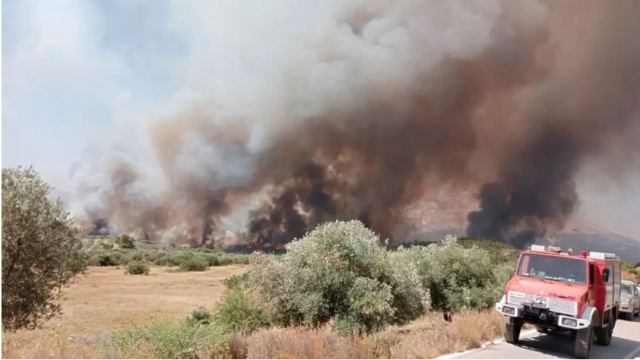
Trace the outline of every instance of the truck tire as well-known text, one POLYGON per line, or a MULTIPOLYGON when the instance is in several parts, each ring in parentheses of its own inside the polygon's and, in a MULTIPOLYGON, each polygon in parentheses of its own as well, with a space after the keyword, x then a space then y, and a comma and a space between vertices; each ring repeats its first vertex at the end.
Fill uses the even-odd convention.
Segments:
POLYGON ((594 330, 596 337, 596 343, 599 345, 607 346, 610 344, 615 323, 615 319, 612 319, 608 325, 607 327, 599 327, 594 329, 594 330))
POLYGON ((590 325, 590 327, 576 331, 576 335, 574 343, 574 355, 578 358, 589 358, 591 347, 593 340, 593 330, 590 325))
POLYGON ((509 343, 514 344, 518 342, 521 328, 523 324, 521 319, 505 316, 504 323, 505 327, 504 328, 505 337, 505 341, 509 343))

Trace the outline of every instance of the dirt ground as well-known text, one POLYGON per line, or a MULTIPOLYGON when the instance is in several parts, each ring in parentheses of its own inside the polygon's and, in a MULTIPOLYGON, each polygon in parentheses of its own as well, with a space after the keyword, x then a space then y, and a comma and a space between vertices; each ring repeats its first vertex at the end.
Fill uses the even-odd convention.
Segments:
POLYGON ((134 322, 138 323, 156 318, 185 318, 195 306, 203 306, 211 310, 224 293, 225 287, 222 281, 229 276, 242 273, 247 267, 243 265, 230 265, 228 266, 212 267, 203 272, 177 272, 167 267, 152 267, 149 275, 126 275, 124 268, 106 267, 91 267, 86 275, 78 277, 71 286, 64 290, 62 301, 63 314, 44 323, 41 329, 19 331, 15 333, 3 333, 2 344, 2 358, 83 357, 99 357, 94 346, 97 340, 107 335, 111 330, 134 322))

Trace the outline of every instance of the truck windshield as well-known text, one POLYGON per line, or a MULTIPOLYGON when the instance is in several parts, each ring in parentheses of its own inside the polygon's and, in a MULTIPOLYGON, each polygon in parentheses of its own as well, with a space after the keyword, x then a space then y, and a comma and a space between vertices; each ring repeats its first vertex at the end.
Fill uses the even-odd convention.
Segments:
POLYGON ((529 276, 553 280, 584 284, 586 281, 586 266, 584 261, 576 259, 566 258, 555 256, 550 256, 534 254, 524 254, 521 258, 518 271, 519 275, 529 276))
POLYGON ((626 283, 622 283, 621 286, 622 293, 631 295, 633 293, 633 289, 632 287, 633 285, 626 283))

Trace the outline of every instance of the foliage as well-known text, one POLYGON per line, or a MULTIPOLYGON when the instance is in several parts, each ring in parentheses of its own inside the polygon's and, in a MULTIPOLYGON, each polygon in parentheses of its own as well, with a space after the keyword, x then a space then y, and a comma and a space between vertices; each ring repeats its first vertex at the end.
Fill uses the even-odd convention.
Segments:
POLYGON ((110 357, 125 358, 229 358, 229 342, 230 336, 224 329, 213 324, 194 326, 186 323, 161 320, 142 326, 131 326, 114 332, 107 345, 106 351, 110 357))
POLYGON ((476 247, 487 251, 493 263, 513 263, 515 266, 520 250, 510 245, 500 241, 484 238, 463 238, 457 241, 463 248, 469 248, 476 247))
POLYGON ((125 253, 118 249, 106 250, 101 249, 94 252, 86 253, 90 256, 87 264, 94 266, 113 266, 124 265, 126 262, 126 258, 125 253))
POLYGON ((251 332, 261 327, 270 325, 270 321, 264 311, 257 306, 249 297, 247 291, 240 286, 228 289, 222 301, 217 307, 214 317, 216 324, 230 331, 242 332, 246 333, 251 332))
POLYGON ((199 306, 193 310, 186 320, 186 324, 190 326, 205 325, 209 325, 211 316, 208 310, 201 306, 199 306))
POLYGON ((149 274, 150 270, 148 266, 142 261, 135 260, 137 261, 135 261, 130 262, 127 266, 127 273, 133 275, 145 275, 149 274))
POLYGON ((132 237, 126 234, 122 234, 116 238, 115 242, 120 248, 125 249, 134 249, 136 248, 134 240, 132 237))
POLYGON ((483 308, 490 307, 499 295, 501 283, 494 272, 496 264, 492 262, 491 257, 488 252, 475 246, 465 247, 454 241, 448 241, 440 244, 434 244, 427 246, 420 246, 404 249, 399 249, 399 255, 407 262, 413 263, 417 267, 423 286, 430 291, 433 307, 438 310, 449 311, 457 311, 463 308, 483 308))
POLYGON ((2 170, 2 311, 3 329, 10 331, 25 327, 30 328, 36 327, 41 321, 50 318, 60 312, 60 305, 55 302, 62 288, 78 273, 82 272, 86 265, 84 256, 79 253, 81 245, 79 234, 72 219, 60 200, 50 201, 48 197, 52 188, 44 182, 33 168, 16 167, 2 170))
POLYGON ((205 257, 197 256, 192 256, 186 258, 180 262, 178 266, 180 271, 203 271, 207 270, 209 266, 209 262, 205 257))
POLYGON ((283 325, 300 324, 317 326, 336 318, 336 328, 349 332, 371 332, 391 323, 401 323, 416 318, 429 308, 429 297, 421 285, 417 270, 411 263, 399 264, 380 244, 379 237, 358 221, 342 222, 338 221, 321 225, 301 239, 287 244, 287 253, 279 258, 255 256, 249 280, 253 295, 275 323, 283 325))

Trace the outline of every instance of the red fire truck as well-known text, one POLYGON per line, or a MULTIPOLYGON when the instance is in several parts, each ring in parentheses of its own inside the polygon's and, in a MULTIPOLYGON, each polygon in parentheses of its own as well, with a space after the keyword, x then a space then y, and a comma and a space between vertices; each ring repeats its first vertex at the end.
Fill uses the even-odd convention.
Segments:
POLYGON ((540 332, 570 331, 574 342, 575 357, 588 358, 593 340, 600 345, 609 345, 618 314, 621 294, 621 260, 613 254, 581 251, 576 255, 556 247, 532 245, 530 249, 521 253, 511 279, 505 284, 503 297, 496 305, 496 309, 504 315, 505 340, 510 343, 518 343, 521 326, 525 323, 534 324, 540 332))

